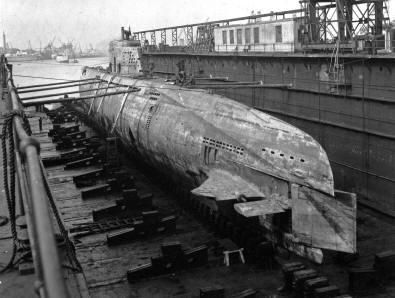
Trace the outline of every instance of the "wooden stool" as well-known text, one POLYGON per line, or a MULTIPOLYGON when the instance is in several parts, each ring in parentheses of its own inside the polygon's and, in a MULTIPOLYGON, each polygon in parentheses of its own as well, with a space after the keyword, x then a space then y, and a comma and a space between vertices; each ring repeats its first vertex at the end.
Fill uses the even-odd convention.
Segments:
POLYGON ((224 254, 224 263, 226 266, 230 266, 230 264, 229 255, 233 253, 239 253, 240 260, 244 265, 245 261, 243 253, 244 248, 238 248, 240 249, 232 250, 227 250, 223 252, 224 254))

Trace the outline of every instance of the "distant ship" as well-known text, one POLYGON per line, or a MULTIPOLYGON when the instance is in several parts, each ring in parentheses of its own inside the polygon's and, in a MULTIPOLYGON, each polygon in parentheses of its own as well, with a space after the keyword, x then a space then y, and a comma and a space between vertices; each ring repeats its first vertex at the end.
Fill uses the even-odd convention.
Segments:
POLYGON ((90 44, 90 48, 83 52, 80 48, 79 58, 91 58, 98 57, 102 56, 102 53, 97 52, 97 50, 93 48, 92 44, 90 44))
POLYGON ((56 57, 56 61, 60 63, 69 63, 69 56, 67 55, 57 55, 56 57))

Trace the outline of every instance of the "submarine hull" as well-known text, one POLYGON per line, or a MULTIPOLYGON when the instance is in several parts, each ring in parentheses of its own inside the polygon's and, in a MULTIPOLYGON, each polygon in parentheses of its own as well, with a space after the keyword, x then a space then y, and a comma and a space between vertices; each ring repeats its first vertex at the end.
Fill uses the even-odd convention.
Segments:
POLYGON ((176 181, 195 195, 212 202, 211 206, 230 206, 245 217, 259 217, 261 223, 270 230, 275 227, 269 215, 290 212, 292 228, 283 231, 285 236, 280 239, 290 249, 305 252, 320 248, 349 252, 355 252, 355 196, 335 193, 331 168, 325 152, 313 138, 302 131, 278 119, 219 95, 214 95, 205 90, 183 88, 157 79, 136 79, 109 73, 93 68, 84 68, 82 78, 100 78, 102 82, 79 87, 81 96, 96 95, 95 99, 82 101, 78 104, 83 113, 109 134, 118 136, 127 148, 136 153, 148 164, 176 181), (89 91, 104 86, 117 91, 124 90, 129 92, 122 95, 105 96, 107 90, 89 91))

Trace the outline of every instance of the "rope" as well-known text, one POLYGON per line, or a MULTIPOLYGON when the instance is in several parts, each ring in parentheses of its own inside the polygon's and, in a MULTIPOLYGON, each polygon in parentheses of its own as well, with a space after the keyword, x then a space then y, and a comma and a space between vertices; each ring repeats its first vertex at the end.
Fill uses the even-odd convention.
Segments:
MULTIPOLYGON (((23 244, 17 239, 16 220, 16 210, 15 177, 16 172, 15 165, 15 156, 14 152, 15 148, 14 140, 13 119, 16 116, 22 117, 23 127, 29 136, 31 135, 31 129, 26 115, 20 110, 13 110, 6 114, 3 126, 1 139, 2 139, 4 182, 4 187, 6 195, 11 231, 13 242, 12 255, 6 266, 0 270, 0 273, 4 272, 12 268, 24 258, 23 256, 15 261, 17 252, 19 248, 25 248, 23 244), (8 172, 7 164, 9 164, 10 171, 8 172)), ((72 243, 69 238, 58 211, 48 184, 47 179, 45 179, 44 171, 42 163, 40 163, 41 171, 44 178, 43 180, 47 196, 56 221, 66 245, 66 253, 69 259, 74 265, 74 270, 80 272, 83 270, 76 256, 73 244, 72 243)))
POLYGON ((15 172, 16 174, 15 165, 15 154, 14 134, 12 122, 14 117, 17 116, 21 117, 23 121, 23 127, 30 136, 31 132, 27 118, 23 112, 19 110, 13 110, 6 114, 3 126, 1 140, 2 140, 3 160, 3 180, 10 222, 11 233, 13 240, 12 256, 6 266, 0 270, 0 273, 4 272, 14 266, 14 262, 18 248, 25 246, 20 243, 17 237, 16 224, 16 215, 15 172), (8 163, 10 168, 10 173, 8 173, 8 163), (9 150, 7 155, 7 146, 9 150))

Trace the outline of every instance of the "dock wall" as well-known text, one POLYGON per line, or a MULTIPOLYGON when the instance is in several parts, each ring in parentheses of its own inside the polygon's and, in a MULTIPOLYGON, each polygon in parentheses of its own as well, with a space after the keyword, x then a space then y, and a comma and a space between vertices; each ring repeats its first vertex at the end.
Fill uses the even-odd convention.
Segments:
POLYGON ((346 55, 339 58, 340 69, 334 69, 332 55, 304 55, 300 54, 286 55, 268 54, 259 56, 253 55, 172 53, 155 52, 143 54, 143 65, 154 64, 157 74, 169 74, 178 72, 177 63, 184 59, 186 73, 202 77, 226 77, 235 81, 262 81, 266 84, 292 84, 291 88, 243 88, 214 91, 250 106, 273 115, 300 128, 310 134, 320 142, 328 154, 334 174, 336 188, 357 193, 359 201, 385 213, 395 215, 395 121, 393 116, 395 112, 395 89, 393 85, 395 78, 395 58, 390 56, 356 56, 346 55))

